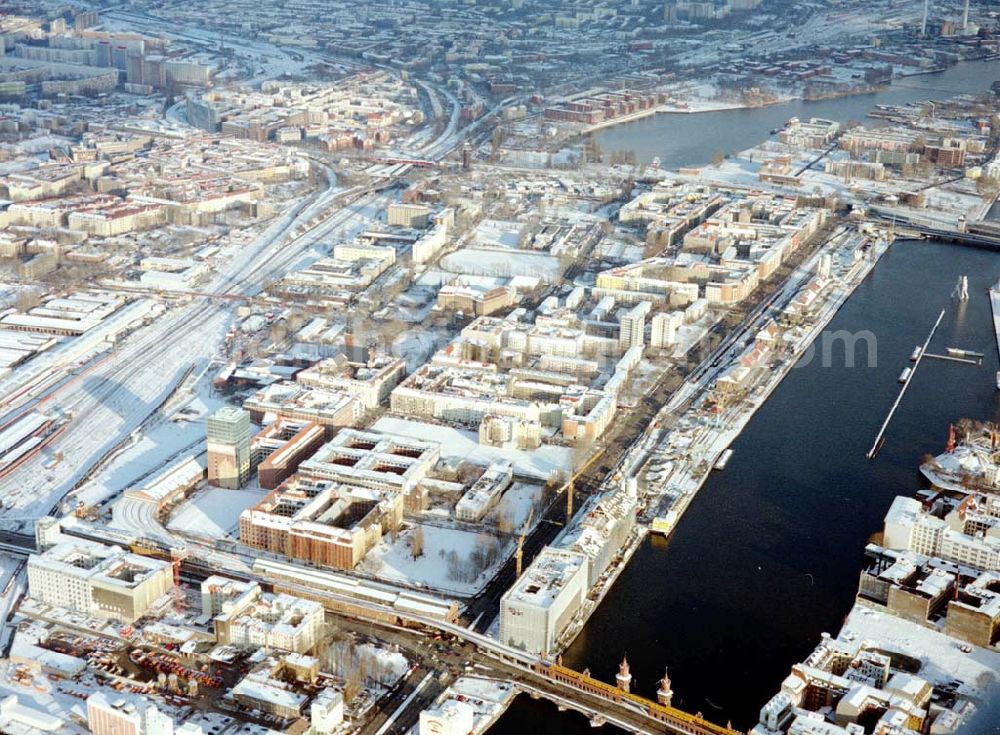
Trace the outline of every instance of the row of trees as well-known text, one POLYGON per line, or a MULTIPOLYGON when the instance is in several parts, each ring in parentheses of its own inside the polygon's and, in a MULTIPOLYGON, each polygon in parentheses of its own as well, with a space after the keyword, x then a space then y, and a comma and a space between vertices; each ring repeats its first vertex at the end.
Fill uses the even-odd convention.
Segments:
POLYGON ((397 680, 400 674, 399 668, 388 656, 380 655, 377 647, 367 644, 357 645, 351 636, 343 634, 335 634, 326 649, 321 662, 323 670, 328 671, 344 680, 344 702, 352 702, 368 686, 389 686, 397 680))
POLYGON ((455 550, 442 553, 448 566, 448 578, 454 581, 467 584, 475 581, 488 569, 501 560, 502 546, 497 538, 487 533, 482 533, 477 536, 476 547, 467 558, 462 559, 455 550))

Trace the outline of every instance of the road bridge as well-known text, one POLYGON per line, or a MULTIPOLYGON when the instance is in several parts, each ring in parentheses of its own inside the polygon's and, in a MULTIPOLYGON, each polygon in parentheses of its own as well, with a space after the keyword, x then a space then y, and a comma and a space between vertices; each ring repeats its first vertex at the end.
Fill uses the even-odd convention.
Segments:
POLYGON ((988 222, 968 222, 963 230, 949 227, 931 225, 908 216, 904 213, 892 208, 873 206, 870 210, 880 221, 891 222, 895 225, 901 223, 908 229, 926 237, 982 248, 1000 250, 1000 227, 994 226, 988 222))
POLYGON ((538 696, 550 696, 556 702, 572 701, 577 709, 595 720, 626 722, 625 728, 635 732, 676 735, 739 735, 733 729, 712 724, 699 714, 693 715, 678 709, 657 703, 593 678, 588 672, 581 673, 537 655, 514 648, 486 635, 448 620, 423 616, 393 607, 378 604, 362 598, 299 584, 288 574, 278 577, 251 575, 259 582, 280 591, 318 601, 333 612, 411 631, 418 637, 432 631, 444 634, 471 646, 475 651, 475 659, 538 696))
MULTIPOLYGON (((213 573, 258 583, 267 588, 317 601, 336 614, 382 626, 413 636, 416 642, 426 637, 429 632, 442 634, 473 649, 471 658, 493 672, 498 677, 511 680, 526 693, 550 699, 560 706, 571 706, 596 722, 613 723, 633 732, 654 735, 740 735, 734 729, 714 724, 701 716, 660 704, 596 679, 587 672, 577 672, 554 661, 514 648, 486 635, 449 620, 424 616, 343 592, 308 586, 297 581, 291 572, 279 576, 221 568, 208 569, 195 554, 180 561, 180 573, 183 578, 198 581, 213 573)), ((64 532, 135 549, 144 542, 124 535, 104 533, 92 527, 68 526, 64 532)), ((148 541, 143 553, 173 562, 172 552, 166 547, 148 541)), ((25 536, 19 543, 28 543, 25 536)))
POLYGON ((556 663, 538 659, 529 673, 518 673, 513 678, 516 685, 533 696, 546 698, 561 706, 572 708, 590 717, 595 724, 609 722, 623 729, 655 735, 666 733, 673 735, 738 735, 730 726, 723 727, 705 720, 700 713, 691 714, 666 704, 655 702, 594 678, 586 671, 581 673, 556 663))
POLYGON ((18 556, 27 556, 36 552, 36 541, 34 535, 4 530, 0 530, 0 550, 18 556))

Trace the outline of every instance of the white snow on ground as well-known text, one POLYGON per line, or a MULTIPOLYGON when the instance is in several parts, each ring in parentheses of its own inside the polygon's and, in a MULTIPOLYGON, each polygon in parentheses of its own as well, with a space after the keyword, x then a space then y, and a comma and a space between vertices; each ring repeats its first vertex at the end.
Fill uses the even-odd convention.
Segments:
POLYGON ((144 430, 132 443, 75 493, 73 497, 88 505, 100 503, 128 489, 141 486, 144 480, 174 459, 183 456, 202 454, 205 450, 205 418, 225 403, 222 399, 211 394, 211 380, 214 372, 210 369, 193 382, 192 393, 164 407, 164 411, 149 422, 144 430))
POLYGON ((220 538, 230 533, 237 525, 241 511, 257 504, 269 491, 251 487, 237 490, 210 487, 195 494, 180 504, 167 525, 168 530, 210 538, 220 538))
POLYGON ((515 474, 547 480, 553 472, 566 471, 571 467, 573 452, 571 448, 544 444, 537 450, 524 450, 479 445, 477 434, 471 431, 387 416, 379 419, 373 428, 384 433, 437 442, 441 444, 441 457, 462 459, 483 466, 498 461, 508 461, 513 464, 515 474))
POLYGON ((551 282, 560 274, 559 260, 548 255, 525 251, 506 249, 466 248, 444 256, 441 261, 441 267, 457 273, 488 276, 535 276, 551 282))
POLYGON ((486 248, 497 248, 516 249, 519 244, 521 235, 524 225, 520 223, 496 220, 485 220, 476 227, 474 237, 477 245, 486 248))
POLYGON ((377 669, 379 683, 388 684, 394 682, 408 673, 409 663, 403 654, 380 646, 376 646, 370 643, 358 645, 358 655, 365 658, 371 657, 375 662, 377 669))
POLYGON ((953 184, 947 187, 937 187, 929 189, 924 193, 925 207, 945 210, 952 215, 957 212, 974 217, 983 204, 983 198, 977 194, 973 187, 970 192, 959 189, 964 182, 959 182, 958 186, 953 184))
MULTIPOLYGON (((509 555, 509 549, 497 548, 496 561, 471 580, 467 576, 472 568, 471 558, 474 551, 489 544, 502 544, 493 537, 485 534, 451 528, 421 524, 399 533, 394 542, 387 537, 369 553, 362 564, 362 569, 388 581, 409 583, 463 596, 475 594, 495 573, 497 568, 509 555), (423 553, 414 560, 412 552, 412 540, 418 527, 423 535, 423 553)), ((509 539, 505 545, 510 547, 509 539)))
POLYGON ((1000 652, 974 646, 968 654, 961 650, 959 641, 934 630, 886 613, 855 604, 840 634, 839 640, 871 640, 882 650, 900 653, 921 660, 922 666, 918 675, 936 686, 957 680, 963 682, 958 691, 980 701, 985 700, 987 689, 992 690, 989 696, 996 696, 1000 675, 1000 652))
POLYGON ((391 349, 394 356, 404 359, 406 363, 407 372, 412 373, 420 366, 425 363, 437 348, 438 340, 436 334, 422 329, 404 332, 395 339, 391 349))
POLYGON ((73 419, 47 452, 40 453, 20 466, 3 484, 11 489, 4 497, 12 503, 10 516, 44 515, 50 513, 54 503, 79 481, 95 462, 143 424, 180 384, 189 365, 197 372, 205 366, 224 330, 227 319, 225 314, 199 306, 189 306, 162 317, 138 334, 126 339, 115 355, 90 374, 73 390, 56 396, 49 405, 72 414, 73 419), (65 459, 57 464, 46 466, 52 453, 61 451, 65 459))
POLYGON ((513 528, 520 529, 526 521, 531 509, 537 505, 541 498, 543 490, 541 486, 522 483, 515 483, 504 494, 490 514, 491 518, 509 518, 513 528))

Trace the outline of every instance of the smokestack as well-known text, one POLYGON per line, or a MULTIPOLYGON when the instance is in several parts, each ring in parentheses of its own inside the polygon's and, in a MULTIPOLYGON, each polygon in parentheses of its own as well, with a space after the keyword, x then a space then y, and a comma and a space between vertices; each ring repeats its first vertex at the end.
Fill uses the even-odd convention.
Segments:
POLYGON ((924 0, 924 5, 921 28, 921 36, 926 37, 927 24, 929 5, 929 0, 924 0))
POLYGON ((962 27, 963 32, 966 32, 968 28, 969 4, 969 0, 965 0, 963 16, 962 27))

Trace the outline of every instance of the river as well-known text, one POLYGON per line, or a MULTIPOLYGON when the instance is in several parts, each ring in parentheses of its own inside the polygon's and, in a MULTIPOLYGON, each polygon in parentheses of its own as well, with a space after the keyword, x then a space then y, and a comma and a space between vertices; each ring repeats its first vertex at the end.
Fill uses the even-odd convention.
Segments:
MULTIPOLYGON (((1000 396, 993 385, 998 363, 986 288, 1000 276, 1000 260, 995 253, 939 243, 898 242, 843 307, 827 330, 870 331, 877 337, 877 364, 846 367, 843 356, 825 368, 819 359, 794 369, 737 439, 728 468, 711 476, 668 541, 651 537, 641 547, 565 657, 566 663, 612 683, 621 657, 627 654, 632 667, 634 691, 652 697, 665 666, 669 666, 677 705, 723 724, 730 719, 740 730, 753 726, 760 706, 775 692, 791 667, 814 648, 824 630, 836 634, 853 602, 867 538, 878 529, 894 495, 911 495, 924 484, 917 469, 923 454, 942 451, 950 422, 961 417, 1000 420, 1000 396), (922 342, 941 308, 948 309, 932 347, 960 346, 986 353, 982 368, 924 360, 889 430, 885 447, 874 463, 864 457, 898 389, 896 379, 915 345, 922 342), (971 300, 960 306, 948 298, 959 275, 969 275, 971 300)), ((962 64, 944 73, 906 79, 905 85, 872 95, 727 112, 655 116, 598 133, 605 152, 625 143, 644 161, 658 155, 666 168, 706 163, 716 149, 731 152, 751 147, 791 116, 861 119, 872 106, 984 90, 1000 75, 1000 62, 962 64)), ((592 732, 585 718, 521 696, 490 731, 491 735, 592 732)))
POLYGON ((816 117, 846 122, 854 119, 869 125, 882 122, 865 116, 876 104, 901 104, 935 98, 939 99, 961 93, 986 91, 994 80, 1000 79, 1000 61, 960 63, 940 73, 907 77, 879 92, 813 101, 797 100, 765 107, 698 113, 661 113, 600 130, 592 135, 605 153, 618 150, 633 150, 639 161, 647 162, 658 156, 664 168, 671 170, 684 166, 709 164, 717 151, 729 154, 744 150, 768 138, 770 131, 781 127, 793 116, 804 120, 816 117))

